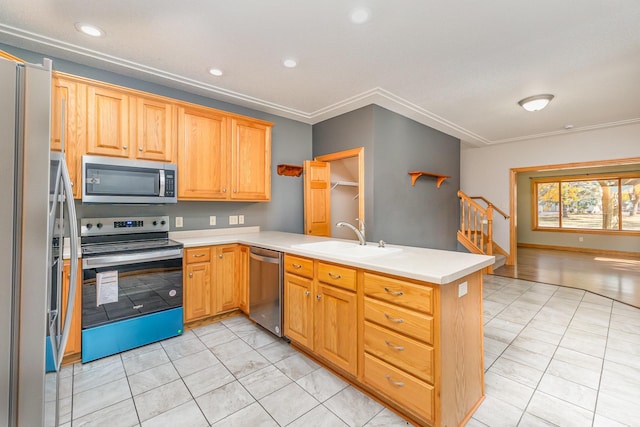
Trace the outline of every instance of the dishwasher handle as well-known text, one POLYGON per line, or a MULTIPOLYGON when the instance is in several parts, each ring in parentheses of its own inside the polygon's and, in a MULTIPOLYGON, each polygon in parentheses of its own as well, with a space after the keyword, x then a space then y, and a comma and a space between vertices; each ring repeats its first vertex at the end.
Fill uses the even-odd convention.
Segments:
POLYGON ((255 254, 251 252, 250 254, 250 258, 253 259, 263 262, 265 262, 275 264, 280 264, 280 258, 276 258, 259 255, 255 254))

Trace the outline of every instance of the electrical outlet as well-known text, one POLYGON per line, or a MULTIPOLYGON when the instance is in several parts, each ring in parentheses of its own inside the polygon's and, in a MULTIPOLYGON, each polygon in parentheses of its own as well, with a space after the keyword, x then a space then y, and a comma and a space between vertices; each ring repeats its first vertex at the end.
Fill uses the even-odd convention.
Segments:
POLYGON ((244 215, 239 215, 238 218, 238 223, 240 224, 244 224, 245 220, 244 215))
POLYGON ((210 216, 210 226, 215 226, 216 224, 216 216, 210 216))
POLYGON ((467 283, 466 281, 459 284, 458 295, 460 297, 461 297, 467 294, 468 290, 468 281, 467 283))
POLYGON ((180 228, 183 227, 183 217, 176 217, 175 220, 175 224, 176 228, 180 228))
POLYGON ((238 216, 236 215, 231 215, 233 216, 229 216, 229 225, 237 225, 238 223, 238 216))

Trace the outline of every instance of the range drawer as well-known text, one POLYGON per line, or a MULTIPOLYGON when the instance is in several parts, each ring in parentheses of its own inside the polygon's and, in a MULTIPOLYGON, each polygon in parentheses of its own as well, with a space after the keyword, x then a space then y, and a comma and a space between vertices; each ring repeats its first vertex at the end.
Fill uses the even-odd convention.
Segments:
POLYGON ((356 271, 355 269, 322 262, 318 262, 318 280, 322 282, 326 283, 346 289, 354 291, 356 290, 356 271))
POLYGON ((433 344, 434 331, 433 318, 432 316, 421 313, 376 300, 369 297, 364 297, 364 315, 365 319, 400 333, 419 340, 429 344, 433 344))
POLYGON ((369 385, 396 402, 430 423, 434 422, 434 388, 430 385, 386 363, 375 357, 365 353, 364 360, 364 381, 369 385))
POLYGON ((313 278, 313 260, 311 259, 295 256, 296 255, 285 254, 284 259, 285 266, 285 271, 301 276, 309 278, 313 278))
POLYGON ((364 335, 364 348, 366 352, 370 353, 383 360, 412 374, 419 378, 432 384, 434 381, 434 356, 432 347, 390 331, 386 329, 369 322, 365 322, 364 335))
POLYGON ((188 248, 184 250, 185 258, 185 263, 189 264, 191 263, 204 262, 208 262, 210 259, 210 252, 211 252, 209 247, 197 247, 195 248, 188 248))
POLYGON ((364 294, 373 297, 409 308, 431 314, 433 313, 433 290, 430 286, 419 285, 367 272, 364 272, 364 294))

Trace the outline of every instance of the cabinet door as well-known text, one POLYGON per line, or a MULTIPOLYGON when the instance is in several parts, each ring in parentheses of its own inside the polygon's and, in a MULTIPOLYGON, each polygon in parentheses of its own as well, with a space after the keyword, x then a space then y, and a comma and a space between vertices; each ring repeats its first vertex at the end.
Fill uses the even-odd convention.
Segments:
POLYGON ((52 85, 51 147, 51 151, 61 151, 63 132, 64 130, 64 146, 67 164, 72 185, 74 198, 81 198, 81 157, 84 152, 85 137, 81 132, 84 128, 83 120, 85 116, 84 111, 78 109, 86 97, 86 85, 53 74, 52 85), (63 112, 63 101, 64 103, 64 115, 63 112))
MULTIPOLYGON (((82 304, 81 298, 82 284, 81 265, 78 265, 78 271, 77 282, 71 321, 71 327, 67 343, 64 354, 65 357, 71 355, 81 353, 81 326, 82 304)), ((61 322, 64 323, 66 316, 66 306, 69 298, 70 278, 70 261, 65 261, 63 268, 62 299, 62 313, 61 322)))
POLYGON ((88 86, 87 91, 87 154, 93 154, 120 157, 129 157, 129 97, 126 93, 97 86, 88 86))
POLYGON ((211 264, 208 262, 187 264, 185 268, 184 308, 184 321, 187 322, 211 315, 212 311, 211 276, 211 264))
POLYGON ((132 114, 132 126, 135 130, 133 139, 135 156, 138 159, 161 161, 169 162, 173 161, 173 153, 175 134, 174 135, 175 119, 174 106, 162 100, 144 97, 137 97, 135 100, 135 110, 132 114))
POLYGON ((313 280, 287 273, 286 272, 284 280, 284 335, 309 349, 313 349, 313 309, 312 300, 313 280))
POLYGON ((330 169, 330 162, 307 161, 304 162, 304 230, 305 234, 331 237, 331 224, 330 169))
POLYGON ((355 345, 357 316, 357 298, 355 293, 323 284, 318 282, 315 300, 315 321, 316 325, 315 348, 316 353, 353 375, 357 375, 357 345, 355 345))
POLYGON ((238 306, 245 314, 249 314, 249 247, 245 246, 239 246, 238 271, 237 289, 238 301, 238 306))
POLYGON ((271 192, 271 127, 261 123, 240 119, 234 117, 231 121, 231 153, 232 175, 230 199, 241 200, 270 201, 271 192))
POLYGON ((228 160, 227 121, 226 117, 207 110, 190 107, 178 107, 178 198, 184 200, 205 200, 224 199, 228 198, 228 160))
POLYGON ((216 313, 223 312, 238 308, 237 281, 238 276, 237 263, 238 254, 239 249, 238 245, 226 245, 216 247, 216 284, 215 282, 216 296, 215 301, 216 313))

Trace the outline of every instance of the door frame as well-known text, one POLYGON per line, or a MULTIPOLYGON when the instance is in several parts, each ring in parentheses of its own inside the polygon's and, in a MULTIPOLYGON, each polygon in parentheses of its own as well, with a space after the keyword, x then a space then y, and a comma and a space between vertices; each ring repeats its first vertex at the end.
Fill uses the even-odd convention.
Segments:
POLYGON ((590 167, 618 166, 632 164, 640 164, 640 157, 627 158, 606 160, 557 164, 514 168, 510 169, 510 218, 510 243, 509 256, 507 260, 507 265, 517 265, 517 178, 518 173, 543 171, 556 169, 561 170, 590 167))
POLYGON ((350 158, 357 157, 358 161, 358 218, 364 222, 365 220, 364 175, 364 146, 343 151, 317 156, 313 159, 317 161, 328 162, 350 158))

